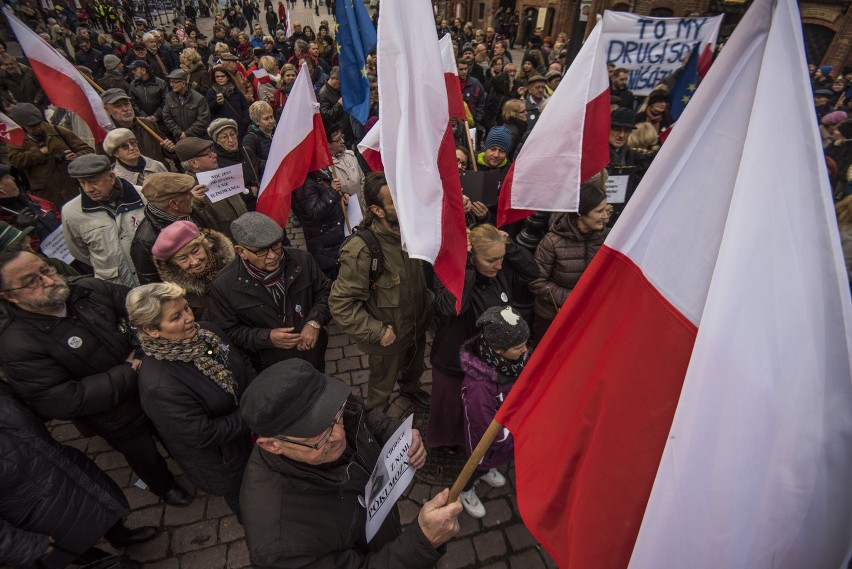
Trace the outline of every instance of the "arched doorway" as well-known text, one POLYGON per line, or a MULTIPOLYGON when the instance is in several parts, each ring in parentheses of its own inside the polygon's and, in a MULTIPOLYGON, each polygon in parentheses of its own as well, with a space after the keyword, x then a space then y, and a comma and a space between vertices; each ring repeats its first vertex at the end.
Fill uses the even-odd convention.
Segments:
POLYGON ((834 38, 835 32, 827 27, 816 24, 803 24, 803 32, 807 61, 810 64, 819 65, 826 53, 830 45, 834 38))

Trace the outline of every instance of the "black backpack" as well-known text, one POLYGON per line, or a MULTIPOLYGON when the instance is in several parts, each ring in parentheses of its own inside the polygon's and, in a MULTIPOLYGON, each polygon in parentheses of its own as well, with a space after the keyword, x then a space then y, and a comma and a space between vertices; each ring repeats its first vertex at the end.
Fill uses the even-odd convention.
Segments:
POLYGON ((352 233, 341 243, 341 249, 351 240, 358 237, 364 241, 369 251, 371 260, 369 274, 369 284, 371 290, 376 288, 377 281, 383 273, 384 267, 383 268, 384 260, 383 253, 380 244, 372 231, 365 227, 357 226, 352 228, 352 233))

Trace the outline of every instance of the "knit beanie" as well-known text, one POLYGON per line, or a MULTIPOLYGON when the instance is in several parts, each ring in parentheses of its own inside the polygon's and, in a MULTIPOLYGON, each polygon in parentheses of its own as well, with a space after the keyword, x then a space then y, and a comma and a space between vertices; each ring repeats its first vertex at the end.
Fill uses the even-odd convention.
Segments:
POLYGON ((492 128, 487 135, 484 147, 486 149, 494 147, 498 147, 508 154, 510 152, 513 142, 511 133, 507 127, 500 125, 492 128))
POLYGON ((116 69, 120 65, 121 61, 118 57, 112 54, 107 54, 109 55, 104 56, 103 62, 104 66, 107 71, 112 71, 116 69))
POLYGON ((477 319, 476 324, 482 331, 482 336, 491 348, 500 350, 510 348, 525 342, 529 339, 530 333, 528 325, 521 315, 510 306, 496 306, 488 309, 477 319))

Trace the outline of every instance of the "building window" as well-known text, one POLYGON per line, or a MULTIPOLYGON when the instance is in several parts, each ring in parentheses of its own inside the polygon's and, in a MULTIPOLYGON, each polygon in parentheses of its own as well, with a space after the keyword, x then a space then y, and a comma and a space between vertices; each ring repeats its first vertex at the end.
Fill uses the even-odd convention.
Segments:
POLYGON ((478 20, 484 20, 485 16, 485 5, 484 1, 479 3, 478 14, 478 20))

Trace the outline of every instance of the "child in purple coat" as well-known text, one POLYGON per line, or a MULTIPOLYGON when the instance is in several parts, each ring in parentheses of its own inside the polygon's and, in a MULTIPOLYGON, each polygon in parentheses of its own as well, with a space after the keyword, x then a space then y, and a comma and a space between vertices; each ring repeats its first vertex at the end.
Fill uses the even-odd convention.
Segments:
MULTIPOLYGON (((460 349, 460 362, 465 375, 462 386, 462 394, 464 410, 464 436, 468 454, 472 452, 484 434, 506 396, 516 381, 528 359, 527 343, 530 335, 528 326, 519 313, 509 306, 488 308, 475 323, 481 330, 480 334, 466 341, 460 349)), ((472 517, 481 518, 485 516, 485 507, 476 495, 474 487, 477 480, 482 480, 494 488, 505 485, 506 479, 495 467, 508 463, 513 457, 513 438, 505 427, 486 452, 475 473, 461 493, 461 501, 464 508, 472 517)))

